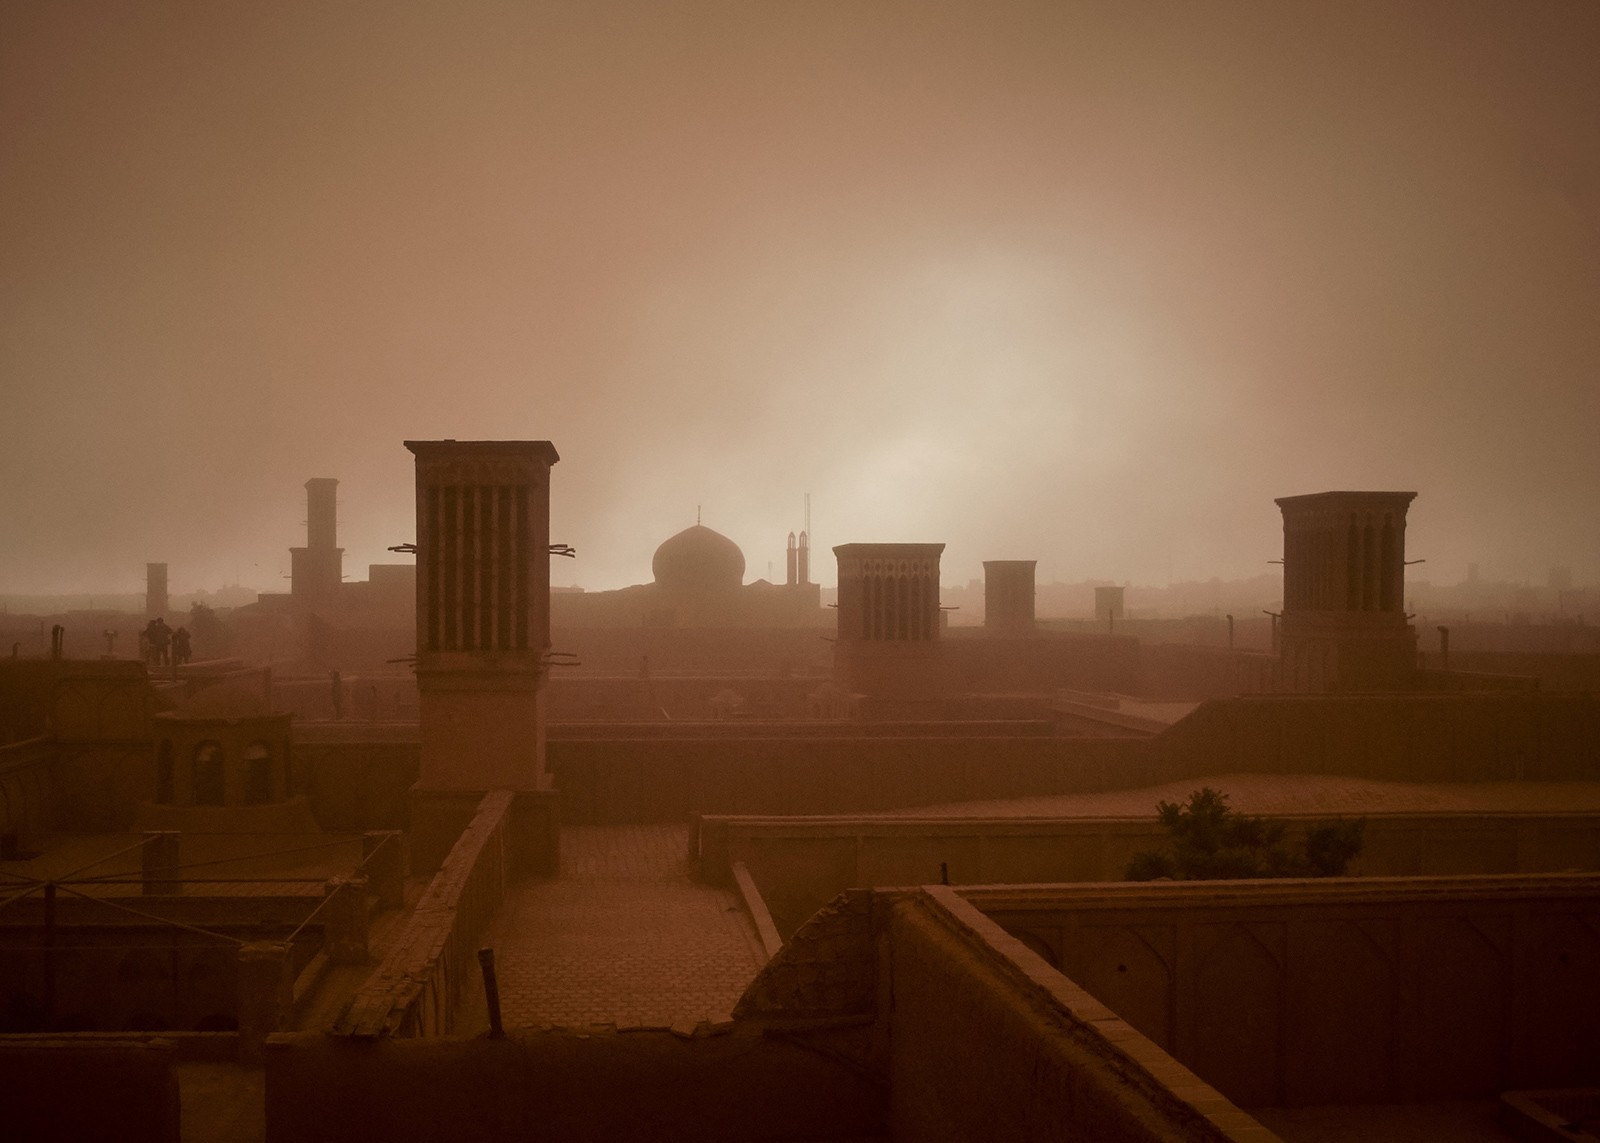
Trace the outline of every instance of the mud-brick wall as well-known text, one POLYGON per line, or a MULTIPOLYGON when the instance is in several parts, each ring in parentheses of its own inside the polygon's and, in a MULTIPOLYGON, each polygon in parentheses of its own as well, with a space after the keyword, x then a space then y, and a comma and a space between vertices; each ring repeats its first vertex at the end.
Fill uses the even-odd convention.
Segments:
POLYGON ((84 1140, 117 1140, 126 1143, 180 1143, 179 1086, 173 1067, 176 1052, 172 1042, 106 1041, 85 1037, 61 1036, 57 1037, 21 1037, 0 1041, 0 1134, 9 1139, 51 1143, 77 1143, 84 1140))
POLYGON ((1233 1100, 1246 1107, 1489 1099, 1509 1089, 1564 1087, 1591 1083, 1600 1065, 1600 913, 1592 876, 1546 878, 1378 879, 1348 881, 1214 884, 1005 887, 970 891, 973 904, 1233 1100))
MULTIPOLYGON (((704 816, 698 823, 699 875, 716 884, 732 884, 732 863, 744 863, 781 933, 787 937, 834 896, 853 886, 931 885, 945 878, 956 885, 1123 881, 1130 861, 1141 851, 1170 851, 1172 837, 1156 819, 1153 801, 1150 815, 1140 819, 994 820, 963 818, 925 819, 911 816, 790 821, 775 819, 704 816)), ((1387 814, 1366 819, 1363 848, 1348 871, 1356 876, 1412 876, 1600 871, 1600 815, 1581 814, 1387 814)), ((1282 818, 1290 849, 1302 846, 1307 831, 1327 820, 1311 814, 1282 818)))
POLYGON ((881 1137, 885 1099, 880 1086, 825 1054, 748 1027, 682 1037, 667 1031, 591 1029, 571 1032, 513 1033, 503 1040, 389 1039, 362 1041, 312 1033, 273 1037, 265 1051, 267 1143, 344 1143, 352 1139, 379 1139, 388 1143, 465 1138, 487 1143, 542 1141, 601 1143, 627 1139, 672 1143, 755 1143, 780 1140, 881 1137))
POLYGON ((124 742, 62 743, 56 747, 54 766, 54 823, 59 830, 78 833, 115 832, 130 829, 135 817, 134 803, 149 799, 155 791, 155 758, 149 739, 124 742))
POLYGON ((683 820, 689 813, 806 815, 870 812, 932 804, 1106 790, 1155 784, 1169 777, 1157 771, 1148 741, 1139 739, 959 738, 840 738, 549 742, 548 754, 561 796, 562 821, 572 824, 601 824, 683 820))
POLYGON ((954 925, 914 899, 895 905, 889 927, 893 959, 893 999, 890 1008, 890 1136, 900 1143, 968 1143, 1004 1139, 1094 1140, 1098 1143, 1220 1143, 1225 1140, 1272 1140, 1272 1136, 1071 982, 1049 970, 1001 932, 974 942, 973 931, 988 928, 980 916, 973 927, 954 925))
POLYGON ((51 764, 53 751, 48 739, 37 738, 0 747, 0 834, 14 838, 19 851, 29 850, 36 839, 51 827, 54 811, 54 776, 51 764))
POLYGON ((1231 773, 1338 774, 1393 781, 1441 782, 1591 780, 1600 775, 1600 695, 1487 694, 1319 696, 1262 696, 1207 702, 1158 738, 1158 750, 1183 777, 1231 773))
MULTIPOLYGON (((694 739, 661 737, 550 740, 547 753, 560 795, 562 821, 572 825, 681 821, 691 813, 800 815, 862 813, 940 803, 1106 790, 1155 784, 1176 776, 1156 769, 1150 742, 1144 739, 1061 739, 1010 734, 992 737, 881 737, 857 735, 694 739)), ((409 820, 409 790, 418 776, 419 748, 412 728, 386 728, 369 736, 295 741, 293 752, 295 790, 308 795, 319 824, 334 831, 406 827, 409 820)))

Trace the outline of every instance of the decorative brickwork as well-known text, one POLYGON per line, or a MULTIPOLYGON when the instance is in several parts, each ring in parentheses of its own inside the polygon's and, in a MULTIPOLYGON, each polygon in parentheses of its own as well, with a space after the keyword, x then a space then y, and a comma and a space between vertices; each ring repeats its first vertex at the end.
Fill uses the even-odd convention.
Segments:
POLYGON ((877 1001, 877 951, 872 929, 873 893, 866 891, 847 891, 815 915, 761 971, 735 1009, 735 1018, 807 1018, 874 1013, 877 1001))

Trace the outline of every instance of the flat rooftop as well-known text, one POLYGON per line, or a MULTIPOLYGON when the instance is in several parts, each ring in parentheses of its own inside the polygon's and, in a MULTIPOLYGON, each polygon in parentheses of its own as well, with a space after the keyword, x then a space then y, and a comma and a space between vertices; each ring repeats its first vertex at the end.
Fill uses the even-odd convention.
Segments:
POLYGON ((1331 775, 1283 775, 1252 773, 1225 773, 1124 790, 929 805, 873 815, 894 817, 1075 818, 1141 818, 1151 816, 1158 801, 1180 802, 1196 789, 1208 786, 1228 795, 1230 806, 1238 812, 1261 815, 1314 814, 1357 816, 1390 813, 1600 813, 1600 781, 1538 782, 1407 783, 1331 775))

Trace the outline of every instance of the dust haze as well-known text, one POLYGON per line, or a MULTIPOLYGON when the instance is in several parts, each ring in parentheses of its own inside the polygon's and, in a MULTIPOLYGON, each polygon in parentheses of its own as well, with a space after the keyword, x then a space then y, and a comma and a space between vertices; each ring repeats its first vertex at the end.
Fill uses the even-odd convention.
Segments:
POLYGON ((815 543, 940 541, 947 582, 979 577, 983 559, 1038 559, 1039 582, 1258 576, 1280 549, 1273 497, 1331 488, 1417 489, 1409 547, 1432 578, 1542 579, 1552 564, 1600 578, 1594 426, 1600 422, 1600 8, 1584 3, 1115 4, 1105 3, 507 4, 9 4, 0 9, 0 535, 0 591, 138 591, 147 560, 170 563, 175 592, 232 583, 279 591, 303 527, 306 478, 339 478, 341 539, 352 576, 413 535, 409 438, 552 439, 559 449, 551 534, 581 553, 555 573, 594 589, 647 580, 654 546, 701 516, 748 553, 750 579, 765 576, 811 494, 815 543))

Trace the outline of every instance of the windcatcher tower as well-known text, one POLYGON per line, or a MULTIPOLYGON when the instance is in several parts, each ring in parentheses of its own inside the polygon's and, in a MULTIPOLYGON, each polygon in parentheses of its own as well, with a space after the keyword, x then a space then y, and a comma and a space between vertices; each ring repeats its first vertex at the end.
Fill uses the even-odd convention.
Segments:
POLYGON ((1278 683, 1281 690, 1300 693, 1400 690, 1412 684, 1416 667, 1416 635, 1404 613, 1405 530, 1407 510, 1416 493, 1335 491, 1277 499, 1284 525, 1284 591, 1278 683))
POLYGON ((147 563, 147 580, 145 612, 147 618, 163 617, 169 609, 168 583, 168 565, 164 563, 147 563))
POLYGON ((1036 625, 1035 602, 1036 561, 1030 560, 984 561, 985 611, 984 625, 991 635, 1011 636, 1033 634, 1036 625))
POLYGON ((838 565, 838 599, 835 678, 843 688, 878 701, 869 705, 892 717, 940 702, 949 689, 940 645, 939 573, 943 544, 855 544, 834 547, 838 565))
POLYGON ((420 700, 420 773, 413 804, 419 865, 428 866, 432 849, 453 839, 481 792, 490 790, 543 791, 552 787, 546 764, 542 693, 549 642, 549 468, 560 458, 549 441, 405 441, 416 460, 417 649, 416 666, 420 700))
POLYGON ((337 478, 311 478, 305 485, 307 496, 307 546, 291 548, 291 596, 297 605, 310 609, 325 608, 335 603, 342 581, 342 548, 337 547, 337 478))

